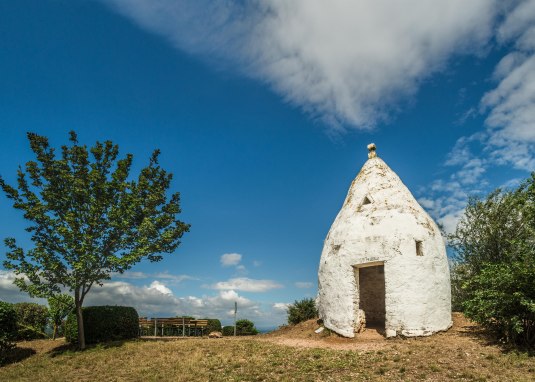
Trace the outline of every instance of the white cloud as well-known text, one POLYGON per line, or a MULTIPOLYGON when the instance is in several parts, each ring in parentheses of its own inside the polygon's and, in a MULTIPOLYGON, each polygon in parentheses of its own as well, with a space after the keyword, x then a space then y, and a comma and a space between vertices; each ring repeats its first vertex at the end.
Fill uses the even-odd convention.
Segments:
POLYGON ((46 299, 35 299, 30 297, 27 293, 22 291, 15 285, 13 283, 16 277, 13 271, 0 270, 0 300, 2 301, 14 303, 19 302, 37 302, 41 304, 46 304, 46 299))
POLYGON ((156 280, 152 282, 148 289, 152 289, 157 291, 163 294, 167 295, 171 295, 173 294, 171 290, 162 283, 159 281, 156 280))
POLYGON ((491 158, 498 164, 510 164, 517 168, 532 171, 535 167, 535 1, 531 0, 519 1, 517 6, 508 14, 498 30, 498 40, 503 44, 514 44, 514 49, 501 60, 494 72, 494 78, 498 83, 494 89, 486 93, 481 101, 482 112, 489 112, 486 121, 489 136, 486 145, 491 153, 491 158))
POLYGON ((295 282, 294 285, 298 288, 306 289, 311 288, 314 286, 314 283, 310 282, 295 282))
POLYGON ((273 309, 282 311, 286 312, 291 304, 290 303, 286 303, 278 302, 280 303, 275 303, 272 305, 273 309))
POLYGON ((215 63, 236 67, 247 75, 266 83, 287 101, 336 128, 345 125, 361 128, 370 128, 379 121, 386 120, 399 102, 414 94, 422 81, 443 68, 452 54, 477 52, 490 38, 497 8, 495 0, 435 0, 408 0, 401 2, 386 0, 371 0, 363 1, 335 0, 327 2, 320 0, 285 0, 237 2, 216 2, 205 0, 102 0, 143 27, 166 37, 177 47, 215 63))
POLYGON ((222 266, 226 267, 231 266, 236 266, 241 262, 242 256, 241 254, 235 253, 226 253, 221 256, 220 261, 222 265, 222 266))
POLYGON ((283 286, 271 280, 259 280, 242 277, 240 278, 233 278, 226 281, 218 282, 211 286, 212 289, 223 290, 237 290, 249 292, 265 292, 274 289, 282 288, 283 286))

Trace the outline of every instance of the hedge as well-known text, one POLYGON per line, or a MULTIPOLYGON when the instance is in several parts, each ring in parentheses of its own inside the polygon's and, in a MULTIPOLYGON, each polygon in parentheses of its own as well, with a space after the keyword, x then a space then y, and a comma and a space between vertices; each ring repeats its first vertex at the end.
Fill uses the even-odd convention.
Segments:
POLYGON ((15 311, 12 304, 6 302, 0 301, 0 366, 4 363, 8 353, 14 346, 12 341, 16 338, 17 332, 16 312, 15 311))
MULTIPOLYGON (((138 315, 137 311, 133 307, 115 306, 92 306, 82 308, 85 338, 86 344, 91 344, 109 341, 129 339, 138 337, 139 328, 138 315)), ((67 341, 74 343, 78 342, 78 329, 75 311, 68 315, 66 323, 65 334, 67 341)))

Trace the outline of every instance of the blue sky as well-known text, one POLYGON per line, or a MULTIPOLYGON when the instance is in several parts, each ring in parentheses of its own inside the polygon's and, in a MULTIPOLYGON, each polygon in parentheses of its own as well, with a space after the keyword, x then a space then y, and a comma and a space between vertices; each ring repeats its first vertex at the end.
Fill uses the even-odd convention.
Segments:
MULTIPOLYGON (((161 148, 161 164, 175 176, 172 189, 181 192, 183 212, 181 218, 192 226, 178 250, 158 263, 143 262, 88 294, 87 304, 133 304, 141 314, 161 316, 181 314, 216 317, 229 324, 234 301, 238 301, 240 317, 248 318, 265 328, 284 323, 286 303, 316 294, 318 263, 324 239, 352 181, 367 157, 366 144, 376 142, 379 153, 435 219, 451 231, 461 215, 467 195, 484 193, 501 186, 513 186, 535 169, 535 1, 441 1, 408 0, 394 3, 387 1, 310 1, 222 2, 179 0, 25 1, 0 1, 0 174, 12 183, 18 166, 32 159, 25 135, 27 130, 48 136, 55 147, 67 142, 68 131, 75 129, 84 144, 109 139, 120 145, 121 153, 133 153, 137 170, 146 164, 153 149, 161 148)), ((30 246, 22 216, 0 196, 0 237, 14 236, 26 246, 30 246)), ((28 298, 11 285, 13 274, 0 268, 0 299, 19 302, 28 298)))

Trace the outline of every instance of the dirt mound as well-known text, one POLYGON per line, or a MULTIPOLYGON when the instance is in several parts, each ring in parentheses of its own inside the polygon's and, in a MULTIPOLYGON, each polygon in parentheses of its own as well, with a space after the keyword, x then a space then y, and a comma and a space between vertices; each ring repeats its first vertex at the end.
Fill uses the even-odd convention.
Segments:
POLYGON ((285 325, 280 327, 276 330, 265 334, 262 336, 269 337, 278 337, 282 336, 295 337, 310 337, 314 332, 317 329, 322 325, 317 324, 317 319, 312 319, 293 325, 285 325))
MULTIPOLYGON (((346 338, 326 329, 321 334, 314 331, 322 326, 318 324, 316 318, 294 325, 283 326, 272 332, 260 336, 260 339, 274 343, 295 347, 308 348, 328 348, 340 350, 376 350, 386 348, 399 341, 405 341, 401 338, 390 339, 388 341, 379 331, 373 328, 368 328, 362 333, 356 334, 354 338, 346 338)), ((476 330, 476 326, 460 313, 452 313, 453 326, 447 332, 436 334, 430 338, 440 337, 440 341, 455 343, 461 335, 467 332, 476 330)))
POLYGON ((342 350, 369 350, 380 349, 386 345, 386 339, 374 329, 367 329, 353 338, 345 338, 327 329, 320 333, 314 331, 322 326, 318 324, 316 319, 312 319, 295 325, 287 325, 267 334, 261 336, 262 340, 284 345, 296 347, 311 348, 328 348, 342 350))

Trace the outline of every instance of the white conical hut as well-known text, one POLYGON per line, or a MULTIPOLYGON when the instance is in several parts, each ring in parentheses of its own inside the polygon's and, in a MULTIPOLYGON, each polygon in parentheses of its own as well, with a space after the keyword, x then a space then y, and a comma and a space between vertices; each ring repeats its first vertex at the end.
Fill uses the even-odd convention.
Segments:
POLYGON ((397 175, 375 154, 375 145, 370 143, 368 159, 352 184, 344 203, 325 240, 319 268, 319 291, 317 303, 320 317, 327 328, 347 337, 352 337, 362 329, 363 311, 367 327, 374 327, 389 337, 400 334, 406 336, 422 336, 448 329, 451 325, 451 296, 449 271, 444 241, 438 227, 418 203, 397 175))

